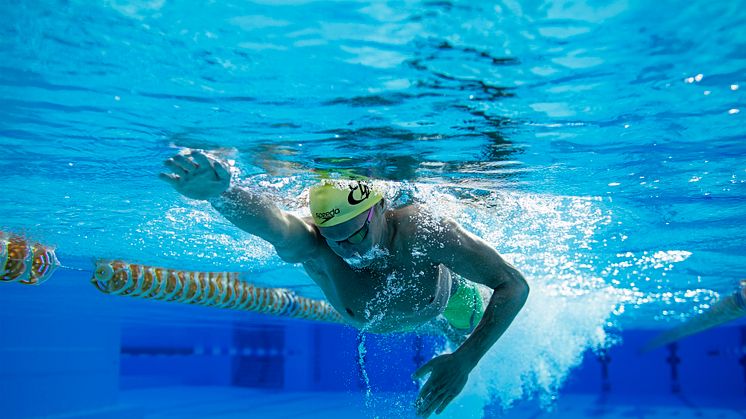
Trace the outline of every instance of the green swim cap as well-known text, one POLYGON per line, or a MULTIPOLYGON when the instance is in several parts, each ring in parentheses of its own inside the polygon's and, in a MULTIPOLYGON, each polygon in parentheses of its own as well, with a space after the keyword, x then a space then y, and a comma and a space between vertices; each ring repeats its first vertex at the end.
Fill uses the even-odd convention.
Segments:
POLYGON ((347 221, 369 209, 383 198, 379 192, 372 190, 368 184, 358 181, 346 181, 337 183, 328 182, 312 187, 309 193, 310 197, 310 209, 315 225, 322 227, 331 227, 347 221))

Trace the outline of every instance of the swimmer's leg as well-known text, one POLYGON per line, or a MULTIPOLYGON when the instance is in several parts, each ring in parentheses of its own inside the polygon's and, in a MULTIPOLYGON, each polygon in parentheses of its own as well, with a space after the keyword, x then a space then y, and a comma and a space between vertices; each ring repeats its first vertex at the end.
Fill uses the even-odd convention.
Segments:
POLYGON ((682 324, 657 336, 646 344, 641 350, 644 352, 672 343, 686 337, 740 318, 746 317, 746 281, 742 281, 734 293, 720 298, 718 301, 714 302, 708 310, 691 318, 682 324))

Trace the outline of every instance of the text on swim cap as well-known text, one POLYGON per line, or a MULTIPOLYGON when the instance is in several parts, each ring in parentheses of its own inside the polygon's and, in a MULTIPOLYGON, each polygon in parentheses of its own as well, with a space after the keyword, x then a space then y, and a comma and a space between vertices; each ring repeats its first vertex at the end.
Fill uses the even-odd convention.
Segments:
POLYGON ((318 212, 315 214, 317 218, 324 220, 319 224, 323 224, 331 219, 340 213, 340 209, 339 208, 335 208, 331 210, 326 212, 318 212))

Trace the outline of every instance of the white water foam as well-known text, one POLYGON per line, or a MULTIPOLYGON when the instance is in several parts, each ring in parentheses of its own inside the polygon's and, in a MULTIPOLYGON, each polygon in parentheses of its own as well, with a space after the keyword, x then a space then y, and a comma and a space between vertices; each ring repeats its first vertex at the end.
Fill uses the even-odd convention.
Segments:
POLYGON ((389 254, 387 250, 382 248, 377 244, 376 244, 362 255, 356 252, 354 256, 343 258, 349 266, 355 269, 360 269, 371 266, 375 263, 382 264, 386 264, 385 259, 389 254))
MULTIPOLYGON (((544 406, 550 406, 561 386, 571 370, 580 363, 585 352, 603 347, 610 342, 604 329, 619 301, 619 295, 594 272, 593 258, 589 251, 594 246, 596 230, 609 222, 609 216, 600 210, 593 199, 536 195, 514 192, 491 192, 475 201, 459 198, 431 187, 420 185, 415 195, 434 215, 456 219, 461 225, 484 239, 496 248, 502 256, 522 272, 532 288, 526 304, 507 331, 487 353, 472 372, 465 388, 443 413, 443 417, 480 417, 486 405, 496 403, 504 410, 525 397, 538 397, 544 406)), ((449 352, 454 348, 445 348, 443 352, 449 352)))

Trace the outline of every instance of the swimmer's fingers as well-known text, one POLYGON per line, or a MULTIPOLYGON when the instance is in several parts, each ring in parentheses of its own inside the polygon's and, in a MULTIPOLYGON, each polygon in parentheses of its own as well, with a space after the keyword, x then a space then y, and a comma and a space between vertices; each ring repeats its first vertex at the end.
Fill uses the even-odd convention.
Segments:
POLYGON ((442 402, 435 412, 438 415, 443 412, 447 406, 455 397, 456 396, 452 394, 448 394, 442 401, 442 402))
POLYGON ((435 381, 431 377, 425 384, 420 391, 419 396, 420 400, 423 400, 431 396, 436 390, 436 385, 435 381))
POLYGON ((200 165, 195 162, 191 157, 180 154, 175 155, 172 159, 187 170, 189 170, 199 168, 200 165))
POLYGON ((208 157, 205 153, 201 152, 192 152, 191 156, 195 162, 197 164, 203 167, 211 167, 214 171, 215 176, 217 180, 221 180, 230 179, 231 175, 229 171, 226 168, 224 163, 218 160, 212 159, 208 157))
POLYGON ((205 153, 198 151, 194 151, 190 153, 190 156, 194 161, 197 165, 204 167, 208 167, 212 166, 212 162, 210 160, 205 154, 205 153))
POLYGON ((431 392, 427 397, 423 399, 417 410, 417 414, 422 416, 426 418, 438 407, 439 407, 447 395, 442 388, 438 388, 431 392))
POLYGON ((214 167, 215 173, 218 180, 221 180, 230 179, 231 175, 224 165, 219 162, 216 162, 213 167, 214 167))
POLYGON ((160 173, 158 178, 168 183, 173 186, 175 186, 179 183, 180 179, 180 176, 175 174, 169 173, 160 173))
POLYGON ((426 409, 422 413, 423 416, 427 418, 439 407, 440 407, 442 403, 448 396, 448 393, 443 392, 431 398, 430 402, 426 409))
POLYGON ((180 163, 175 160, 175 158, 168 158, 164 163, 164 165, 172 170, 177 173, 182 174, 187 174, 188 172, 187 168, 180 163))
POLYGON ((418 396, 418 399, 416 405, 417 415, 424 415, 433 408, 436 406, 432 406, 435 400, 440 393, 441 389, 431 377, 422 388, 418 396))
POLYGON ((432 381, 428 379, 428 382, 423 386, 418 395, 417 400, 415 404, 418 413, 424 410, 430 399, 434 390, 432 381))

